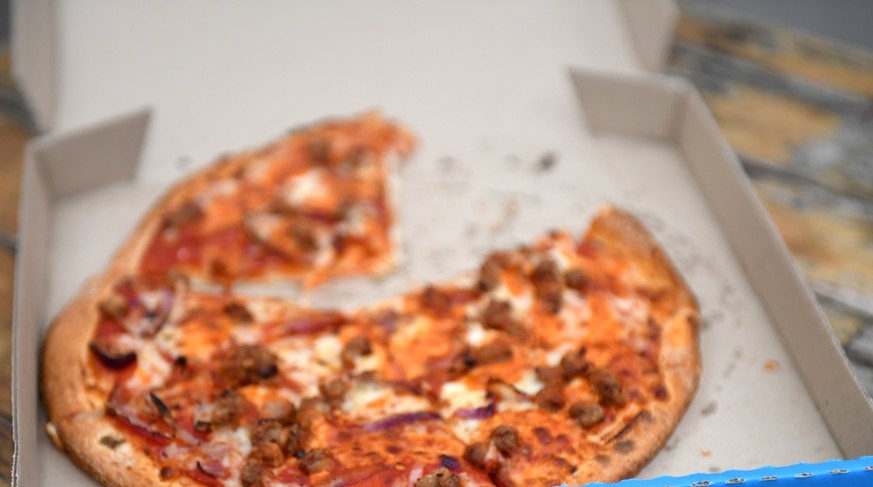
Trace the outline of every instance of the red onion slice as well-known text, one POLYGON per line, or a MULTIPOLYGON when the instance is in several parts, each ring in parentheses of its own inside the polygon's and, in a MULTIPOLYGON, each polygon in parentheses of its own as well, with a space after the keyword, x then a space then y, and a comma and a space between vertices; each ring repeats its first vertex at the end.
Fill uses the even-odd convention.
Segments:
POLYGON ((370 424, 364 426, 364 430, 368 432, 378 432, 415 422, 442 419, 438 413, 431 411, 422 411, 420 412, 406 413, 390 416, 370 424))
POLYGON ((113 370, 121 370, 135 363, 137 359, 137 354, 133 351, 126 351, 114 349, 111 344, 98 341, 94 341, 89 344, 89 348, 95 355, 102 365, 113 370))
POLYGON ((300 334, 302 335, 315 334, 340 326, 346 320, 340 314, 326 314, 310 316, 304 316, 292 319, 288 321, 281 326, 281 332, 284 334, 300 334))
POLYGON ((464 419, 486 419, 492 417, 496 412, 496 404, 492 402, 485 406, 477 408, 471 408, 459 409, 455 411, 454 415, 464 419))
POLYGON ((451 471, 454 472, 461 470, 461 464, 459 460, 453 457, 447 455, 441 454, 440 457, 440 466, 446 468, 451 471))
POLYGON ((216 478, 221 478, 225 476, 225 470, 223 466, 220 461, 216 460, 203 461, 205 462, 197 461, 196 466, 198 470, 207 475, 216 478))

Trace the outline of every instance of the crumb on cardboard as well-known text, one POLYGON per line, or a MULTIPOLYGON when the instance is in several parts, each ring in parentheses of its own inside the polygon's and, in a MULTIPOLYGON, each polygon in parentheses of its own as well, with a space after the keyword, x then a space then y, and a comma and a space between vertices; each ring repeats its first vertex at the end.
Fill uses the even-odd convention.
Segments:
POLYGON ((781 367, 780 363, 778 361, 774 360, 770 359, 772 360, 767 360, 764 364, 764 369, 769 372, 774 372, 778 371, 781 367))

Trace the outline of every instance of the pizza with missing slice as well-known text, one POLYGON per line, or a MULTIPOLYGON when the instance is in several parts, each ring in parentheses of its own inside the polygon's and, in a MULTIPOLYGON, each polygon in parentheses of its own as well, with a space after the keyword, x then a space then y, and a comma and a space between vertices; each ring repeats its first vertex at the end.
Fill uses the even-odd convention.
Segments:
MULTIPOLYGON (((159 206, 102 276, 89 283, 55 320, 44 345, 42 389, 49 420, 46 430, 56 445, 102 483, 112 486, 165 485, 251 486, 413 485, 417 487, 493 485, 504 486, 582 484, 593 481, 614 481, 633 475, 659 450, 677 424, 696 390, 700 367, 698 339, 699 316, 694 297, 653 238, 633 216, 612 207, 600 211, 581 240, 557 230, 523 247, 494 252, 477 269, 448 283, 437 283, 355 311, 308 309, 281 299, 205 292, 196 280, 223 282, 277 275, 305 279, 319 260, 286 258, 278 243, 260 242, 246 227, 249 215, 275 214, 288 229, 302 211, 257 213, 270 205, 237 212, 226 227, 283 258, 259 268, 261 256, 230 245, 226 254, 212 253, 212 216, 221 215, 203 195, 245 174, 259 174, 254 165, 241 163, 231 170, 224 162, 209 176, 194 177, 202 191, 187 191, 185 183, 159 206), (150 268, 155 251, 187 231, 198 237, 170 252, 174 261, 150 268), (200 206, 195 219, 172 223, 173 215, 192 200, 200 206), (184 247, 200 259, 179 258, 184 247), (226 263, 222 272, 212 269, 214 259, 226 263)), ((334 253, 322 276, 373 271, 391 254, 387 227, 382 254, 361 252, 353 267, 334 253)), ((386 139, 409 150, 407 133, 378 118, 364 117, 386 139)), ((249 189, 252 200, 273 201, 285 193, 275 188, 249 189)), ((318 227, 337 235, 347 231, 345 218, 318 227)), ((339 162, 342 145, 327 136, 339 162)), ((309 152, 304 153, 301 164, 316 164, 309 152)), ((359 120, 328 124, 348 128, 359 120)), ((310 132, 293 136, 307 141, 310 132)))

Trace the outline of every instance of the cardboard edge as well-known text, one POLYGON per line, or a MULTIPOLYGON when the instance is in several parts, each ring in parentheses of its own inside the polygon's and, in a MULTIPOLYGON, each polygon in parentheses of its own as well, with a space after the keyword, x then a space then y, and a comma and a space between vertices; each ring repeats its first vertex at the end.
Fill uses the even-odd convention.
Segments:
POLYGON ((626 23, 629 28, 634 47, 641 64, 646 70, 654 72, 660 71, 667 57, 675 27, 680 14, 679 9, 674 0, 620 0, 619 4, 626 23))
POLYGON ((39 362, 41 342, 41 324, 45 322, 42 299, 45 294, 48 264, 41 256, 47 255, 52 201, 120 181, 132 179, 136 173, 150 118, 149 109, 141 109, 97 124, 60 134, 43 135, 29 142, 25 150, 19 218, 19 238, 22 243, 16 256, 12 336, 12 406, 14 443, 11 482, 13 486, 38 484, 38 458, 39 362), (76 158, 83 162, 72 167, 67 161, 76 158), (103 166, 100 172, 91 169, 103 166))
POLYGON ((716 123, 699 94, 692 87, 683 113, 678 141, 692 174, 703 189, 710 206, 751 283, 763 301, 774 324, 820 413, 843 454, 851 458, 873 454, 873 403, 862 387, 826 317, 748 180, 733 151, 721 135, 716 123), (713 156, 721 160, 712 164, 713 156))
POLYGON ((732 150, 696 89, 687 82, 658 75, 617 75, 574 69, 571 74, 584 109, 586 119, 592 132, 669 140, 680 148, 690 172, 701 189, 737 259, 764 306, 819 412, 842 453, 849 458, 873 454, 873 401, 866 395, 822 311, 759 200, 732 150), (644 111, 636 109, 644 100, 648 108, 644 111))
POLYGON ((17 0, 11 5, 12 71, 17 84, 29 106, 39 129, 44 132, 52 128, 56 109, 57 85, 56 33, 57 29, 55 0, 17 0))
POLYGON ((37 345, 39 341, 39 323, 43 317, 38 297, 45 294, 46 265, 38 259, 47 251, 50 200, 45 183, 41 176, 32 145, 28 146, 25 151, 22 181, 22 195, 19 211, 19 240, 28 244, 20 246, 16 256, 12 332, 12 360, 13 366, 12 383, 13 449, 11 484, 15 486, 20 484, 21 472, 38 472, 36 454, 37 447, 38 421, 36 414, 38 399, 38 375, 37 345), (36 345, 24 347, 24 343, 36 345))

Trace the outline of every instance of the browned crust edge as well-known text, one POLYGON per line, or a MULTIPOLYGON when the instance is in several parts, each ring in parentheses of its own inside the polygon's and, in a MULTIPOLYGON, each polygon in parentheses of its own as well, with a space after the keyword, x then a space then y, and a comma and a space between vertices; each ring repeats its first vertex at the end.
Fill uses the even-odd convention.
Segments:
POLYGON ((663 373, 669 396, 667 401, 649 404, 643 413, 639 415, 621 435, 610 443, 614 449, 608 454, 608 463, 597 473, 597 479, 586 478, 585 481, 615 482, 636 475, 661 449, 675 429, 687 409, 697 390, 701 371, 699 344, 700 315, 696 300, 684 280, 654 237, 637 218, 626 211, 608 205, 598 213, 591 225, 590 234, 621 247, 631 259, 639 259, 649 264, 671 283, 671 288, 676 294, 676 308, 671 317, 662 324, 662 341, 660 349, 659 365, 663 373))
MULTIPOLYGON (((106 486, 128 487, 161 483, 157 464, 143 452, 133 447, 127 435, 117 429, 110 418, 104 414, 106 395, 87 383, 88 343, 98 323, 97 302, 110 291, 113 279, 121 274, 119 267, 99 278, 88 282, 73 301, 58 315, 44 343, 41 389, 48 416, 47 432, 57 447, 69 455, 78 465, 106 486), (102 445, 99 440, 105 435, 125 437, 125 443, 114 449, 102 445)), ((176 485, 196 485, 183 480, 176 485)))

